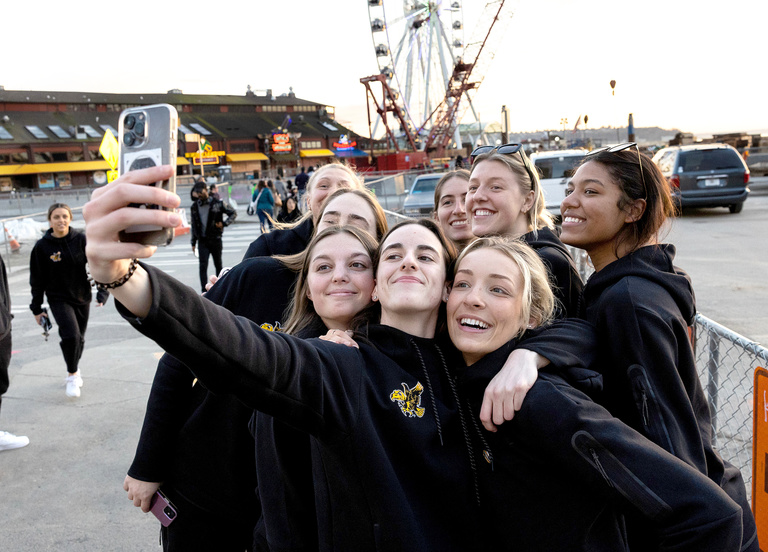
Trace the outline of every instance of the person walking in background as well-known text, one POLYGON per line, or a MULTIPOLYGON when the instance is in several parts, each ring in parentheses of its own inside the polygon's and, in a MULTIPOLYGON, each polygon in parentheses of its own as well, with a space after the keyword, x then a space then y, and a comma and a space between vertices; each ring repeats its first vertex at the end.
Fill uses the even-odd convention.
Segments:
MULTIPOLYGON (((70 228, 72 213, 70 207, 61 203, 53 203, 48 210, 49 231, 35 244, 30 257, 30 282, 32 297, 30 308, 37 323, 41 324, 46 311, 42 307, 44 294, 59 328, 60 344, 67 368, 66 395, 73 398, 80 397, 83 380, 77 367, 82 355, 92 296, 91 284, 86 268, 86 234, 70 228)), ((107 290, 99 290, 96 297, 97 306, 102 306, 108 298, 107 290)))
MULTIPOLYGON (((12 346, 11 329, 11 321, 13 317, 11 310, 10 295, 5 264, 0 255, 0 407, 2 403, 2 395, 8 390, 9 382, 8 367, 10 363, 12 346)), ((25 436, 19 436, 0 430, 0 451, 20 448, 29 445, 29 439, 25 436)))
POLYGON ((273 192, 277 193, 281 200, 280 205, 278 205, 276 200, 276 206, 280 206, 285 202, 288 196, 287 191, 288 186, 287 186, 281 181, 279 177, 274 180, 273 185, 274 183, 273 192))
POLYGON ((277 217, 278 222, 286 224, 294 222, 300 219, 302 215, 296 201, 293 197, 288 197, 285 201, 277 217))
POLYGON ((252 197, 252 206, 258 215, 260 222, 260 229, 262 234, 268 233, 269 229, 273 228, 273 224, 270 218, 274 204, 274 199, 271 192, 266 183, 262 179, 259 183, 257 188, 252 197))
POLYGON ((305 167, 301 167, 301 172, 296 176, 295 181, 295 185, 298 191, 298 196, 299 206, 301 206, 301 202, 306 191, 308 180, 309 182, 309 177, 305 171, 305 167))
POLYGON ((193 202, 191 209, 191 242, 193 253, 199 244, 199 273, 202 291, 205 292, 205 285, 208 280, 207 274, 209 255, 212 255, 217 275, 222 269, 222 252, 223 248, 222 239, 223 229, 234 221, 236 217, 236 212, 232 207, 221 200, 210 197, 208 187, 202 178, 199 178, 192 188, 191 195, 193 202), (226 213, 227 218, 223 219, 226 213))
POLYGON ((267 186, 272 195, 273 200, 274 202, 271 213, 272 221, 276 220, 279 212, 283 204, 283 199, 276 189, 275 184, 272 180, 267 180, 267 186))

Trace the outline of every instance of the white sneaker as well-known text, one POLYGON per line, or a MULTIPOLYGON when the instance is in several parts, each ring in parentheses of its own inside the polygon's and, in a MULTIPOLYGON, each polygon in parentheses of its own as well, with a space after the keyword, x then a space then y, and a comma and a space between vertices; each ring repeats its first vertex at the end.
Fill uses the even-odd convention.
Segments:
POLYGON ((28 437, 24 436, 17 436, 10 433, 4 431, 0 431, 0 451, 14 449, 23 447, 28 445, 29 441, 28 437))
POLYGON ((82 385, 82 379, 76 375, 66 377, 66 396, 76 398, 81 396, 80 385, 82 385), (80 382, 78 386, 78 378, 80 382))
POLYGON ((78 388, 82 388, 83 386, 83 380, 79 373, 79 372, 74 375, 76 384, 77 384, 78 388))

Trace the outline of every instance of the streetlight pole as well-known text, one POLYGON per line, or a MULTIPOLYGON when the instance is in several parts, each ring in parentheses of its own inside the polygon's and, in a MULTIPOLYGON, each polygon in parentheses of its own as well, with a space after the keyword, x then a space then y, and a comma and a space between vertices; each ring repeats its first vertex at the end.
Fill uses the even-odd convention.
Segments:
MULTIPOLYGON (((616 80, 612 80, 609 82, 612 92, 612 97, 615 97, 615 92, 616 80)), ((614 121, 618 121, 617 106, 616 101, 614 99, 614 121)), ((617 136, 617 144, 621 141, 619 133, 619 129, 618 124, 616 128, 617 136)))
POLYGON ((203 163, 202 138, 200 134, 194 133, 185 133, 185 142, 191 142, 196 141, 198 144, 198 152, 200 160, 201 177, 205 176, 204 175, 203 168, 203 163))
POLYGON ((566 132, 566 127, 568 123, 568 122, 567 118, 561 118, 560 122, 562 126, 563 130, 563 141, 564 139, 567 145, 566 132))
POLYGON ((508 121, 508 111, 506 105, 502 105, 501 110, 503 120, 503 124, 502 143, 505 144, 509 142, 508 121))

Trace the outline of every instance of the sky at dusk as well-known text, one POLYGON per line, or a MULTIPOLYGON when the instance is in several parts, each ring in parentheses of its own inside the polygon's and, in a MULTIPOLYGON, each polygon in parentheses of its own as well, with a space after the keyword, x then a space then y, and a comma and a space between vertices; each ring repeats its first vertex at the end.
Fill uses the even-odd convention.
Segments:
MULTIPOLYGON (((5 49, 0 71, 0 84, 7 90, 31 90, 130 93, 162 93, 176 87, 189 94, 244 94, 248 84, 256 90, 272 89, 275 96, 292 90, 300 98, 336 106, 336 119, 367 135, 366 95, 359 78, 379 73, 369 24, 368 0, 288 0, 281 2, 189 1, 181 3, 142 0, 108 2, 43 0, 30 4, 16 1, 3 7, 5 49)), ((768 109, 764 106, 768 79, 763 56, 768 52, 765 24, 768 19, 768 0, 629 2, 610 0, 526 0, 515 2, 516 11, 473 102, 482 121, 501 121, 501 105, 509 108, 511 132, 560 128, 560 119, 567 118, 571 128, 580 115, 589 114, 589 127, 625 125, 628 113, 633 112, 636 126, 675 128, 704 135, 714 132, 768 132, 768 109), (617 81, 615 96, 611 96, 610 80, 617 81)), ((464 28, 474 29, 484 1, 463 0, 464 28)), ((402 5, 402 0, 385 0, 391 15, 402 5)))

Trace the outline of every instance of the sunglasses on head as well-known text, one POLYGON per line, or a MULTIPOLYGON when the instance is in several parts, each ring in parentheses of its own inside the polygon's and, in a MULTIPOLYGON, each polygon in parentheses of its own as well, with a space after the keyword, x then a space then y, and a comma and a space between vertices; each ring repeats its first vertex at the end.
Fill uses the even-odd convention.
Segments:
POLYGON ((510 143, 498 146, 479 146, 473 150, 470 156, 470 164, 473 164, 476 158, 481 155, 493 152, 497 152, 503 155, 514 155, 515 153, 519 153, 524 166, 531 180, 532 185, 536 181, 534 168, 531 166, 530 161, 524 151, 522 143, 510 143))
POLYGON ((638 157, 638 162, 641 174, 641 181, 644 195, 644 199, 647 199, 647 189, 644 177, 644 173, 639 148, 636 142, 629 142, 611 146, 607 146, 596 149, 588 153, 585 157, 588 158, 603 153, 616 153, 630 148, 635 147, 638 157))

